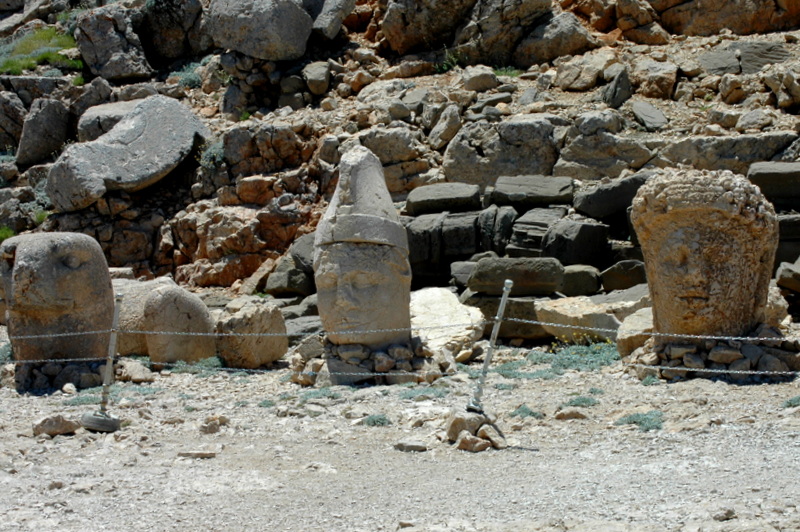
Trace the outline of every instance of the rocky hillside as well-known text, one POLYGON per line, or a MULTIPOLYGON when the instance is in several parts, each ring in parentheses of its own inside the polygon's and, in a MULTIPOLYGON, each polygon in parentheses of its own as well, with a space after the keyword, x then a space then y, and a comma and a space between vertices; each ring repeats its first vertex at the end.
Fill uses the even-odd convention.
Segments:
MULTIPOLYGON (((309 258, 313 231, 336 182, 339 157, 350 147, 363 144, 380 158, 388 185, 408 231, 415 285, 468 285, 480 256, 554 257, 567 269, 562 292, 573 296, 629 287, 642 281, 641 255, 625 214, 635 192, 654 168, 682 165, 747 174, 782 212, 778 263, 800 256, 800 217, 792 211, 800 193, 800 30, 800 3, 763 0, 575 0, 443 0, 0 0, 0 233, 6 236, 25 231, 77 231, 98 239, 111 267, 131 267, 138 278, 171 274, 182 284, 299 299, 315 292, 309 258)), ((492 291, 473 286, 463 299, 492 291)))

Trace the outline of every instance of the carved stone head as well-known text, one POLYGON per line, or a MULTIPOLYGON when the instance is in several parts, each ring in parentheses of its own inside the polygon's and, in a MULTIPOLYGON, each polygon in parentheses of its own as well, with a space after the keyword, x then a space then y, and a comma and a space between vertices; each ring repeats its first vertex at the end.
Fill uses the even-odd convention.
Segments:
POLYGON ((357 147, 345 153, 340 162, 340 177, 329 207, 318 225, 314 245, 314 265, 319 314, 330 341, 334 344, 362 344, 374 349, 392 345, 410 342, 410 315, 409 311, 411 274, 409 262, 407 237, 387 189, 381 163, 373 153, 364 147, 357 147), (384 332, 362 332, 391 329, 384 332))
POLYGON ((689 169, 668 169, 651 178, 639 190, 633 202, 631 218, 644 255, 647 276, 653 302, 654 327, 656 332, 690 335, 737 336, 748 334, 763 318, 778 239, 778 223, 773 207, 764 197, 758 188, 745 178, 726 171, 704 171, 689 169))
POLYGON ((97 334, 18 340, 14 340, 14 336, 44 335, 109 330, 113 324, 114 302, 110 276, 105 257, 98 243, 87 235, 76 233, 38 233, 17 236, 5 240, 0 247, 0 274, 2 278, 2 290, 8 311, 8 330, 11 337, 15 360, 26 360, 105 357, 108 349, 109 334, 97 334))

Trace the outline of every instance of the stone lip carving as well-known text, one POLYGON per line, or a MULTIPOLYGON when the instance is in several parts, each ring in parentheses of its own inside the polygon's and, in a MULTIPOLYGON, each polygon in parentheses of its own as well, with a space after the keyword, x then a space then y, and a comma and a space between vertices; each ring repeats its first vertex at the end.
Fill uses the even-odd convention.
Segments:
POLYGON ((653 303, 654 330, 659 333, 671 333, 682 335, 741 336, 751 332, 763 321, 773 263, 778 241, 778 222, 773 206, 764 198, 759 189, 742 176, 726 171, 713 172, 684 169, 670 169, 651 179, 640 188, 633 202, 631 219, 642 247, 653 303))
POLYGON ((410 316, 409 312, 411 271, 408 259, 409 250, 406 234, 387 189, 380 160, 369 150, 359 146, 347 152, 341 159, 339 182, 328 209, 318 225, 314 246, 314 266, 320 317, 330 342, 337 345, 360 344, 376 349, 396 344, 406 345, 410 343, 410 316))
MULTIPOLYGON (((109 333, 66 336, 47 336, 62 333, 75 333, 109 330, 112 324, 114 304, 111 280, 105 258, 99 244, 89 236, 77 233, 39 233, 16 236, 5 240, 0 247, 0 275, 2 279, 2 296, 7 303, 8 329, 15 361, 23 361, 103 358, 107 354, 109 333), (41 336, 33 339, 14 339, 20 336, 41 336)), ((17 368, 16 377, 19 390, 50 388, 54 384, 31 364, 22 364, 17 368)), ((80 380, 80 372, 74 372, 76 386, 83 382, 96 385, 97 379, 80 380)), ((59 368, 54 374, 56 385, 63 384, 58 379, 59 368)))

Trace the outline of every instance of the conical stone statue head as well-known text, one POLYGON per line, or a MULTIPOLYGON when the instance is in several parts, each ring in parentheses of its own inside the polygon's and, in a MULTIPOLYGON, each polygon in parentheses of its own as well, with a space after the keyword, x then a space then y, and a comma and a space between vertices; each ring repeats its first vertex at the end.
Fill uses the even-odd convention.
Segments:
MULTIPOLYGON (((778 240, 778 223, 774 209, 757 188, 745 178, 728 171, 703 171, 683 168, 663 170, 640 188, 633 202, 631 219, 643 251, 648 282, 653 302, 654 330, 659 333, 682 335, 738 336, 749 334, 763 319, 778 240)), ((700 344, 701 340, 657 338, 659 344, 676 341, 700 344)))
POLYGON ((409 311, 411 275, 407 237, 386 186, 382 166, 378 158, 366 147, 357 147, 344 154, 341 160, 339 181, 329 206, 317 227, 314 246, 314 265, 319 314, 329 341, 334 344, 362 344, 375 350, 394 344, 410 344, 410 315, 409 311))

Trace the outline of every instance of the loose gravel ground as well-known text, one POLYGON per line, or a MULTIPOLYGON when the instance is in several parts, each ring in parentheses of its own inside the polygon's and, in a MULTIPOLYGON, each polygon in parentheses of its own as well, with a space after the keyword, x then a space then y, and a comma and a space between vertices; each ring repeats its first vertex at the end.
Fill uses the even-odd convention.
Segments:
MULTIPOLYGON (((458 450, 444 438, 445 421, 451 409, 464 409, 477 382, 465 372, 436 381, 433 386, 395 386, 302 388, 288 382, 288 368, 255 374, 161 372, 151 384, 115 384, 111 412, 123 419, 123 429, 113 434, 96 434, 80 429, 73 435, 33 437, 32 426, 40 418, 59 414, 75 419, 96 409, 96 394, 94 390, 72 395, 21 396, 8 387, 0 388, 0 530, 117 531, 240 530, 365 531, 406 529, 412 531, 800 531, 800 407, 785 404, 800 395, 797 381, 743 385, 702 379, 644 386, 617 362, 598 371, 567 371, 549 380, 522 378, 549 366, 523 366, 523 375, 489 373, 483 403, 507 438, 508 449, 471 453, 458 450), (626 416, 654 411, 663 414, 663 428, 647 431, 617 421, 626 416), (424 452, 402 452, 394 446, 409 439, 425 446, 424 452)), ((521 350, 499 351, 496 366, 523 357, 521 350)))

